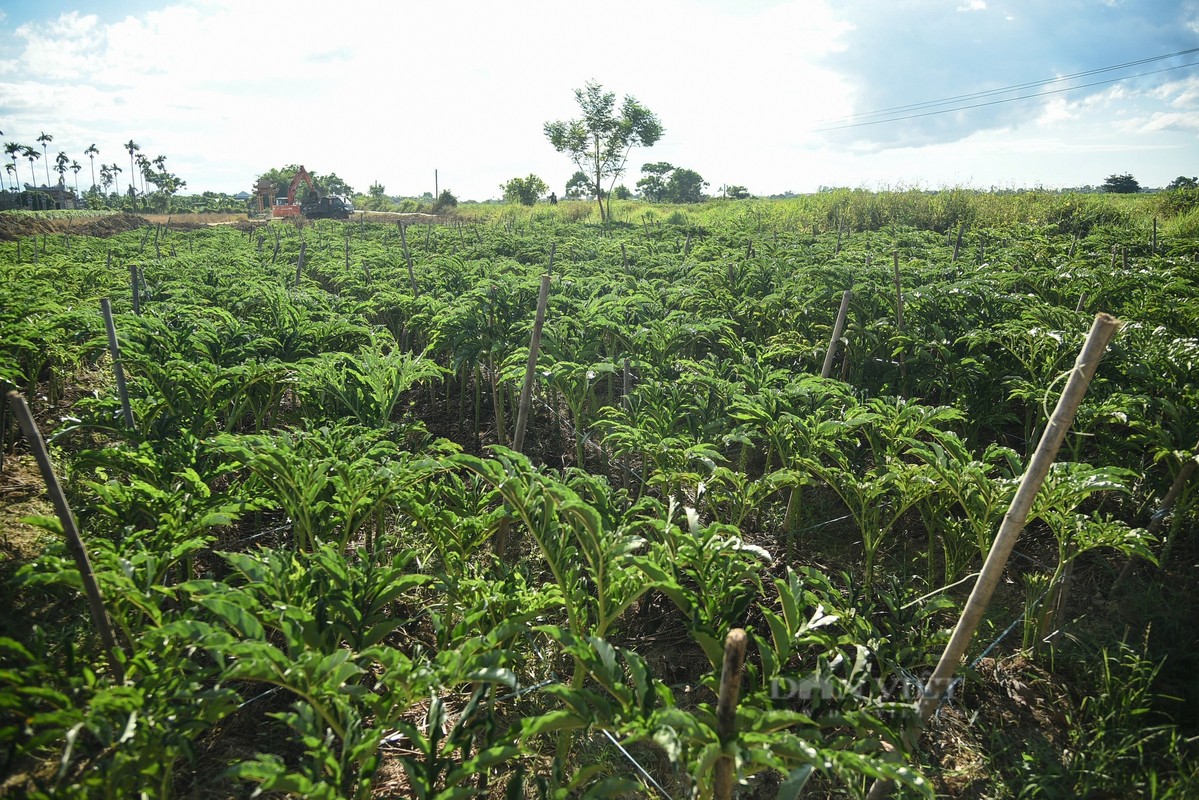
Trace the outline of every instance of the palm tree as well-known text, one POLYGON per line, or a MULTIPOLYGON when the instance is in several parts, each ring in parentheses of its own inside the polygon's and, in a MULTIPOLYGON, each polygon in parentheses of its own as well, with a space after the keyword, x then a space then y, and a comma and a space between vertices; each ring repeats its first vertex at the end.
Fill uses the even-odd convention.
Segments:
POLYGON ((44 132, 43 131, 37 140, 43 147, 43 155, 46 156, 45 164, 46 172, 46 185, 49 186, 49 165, 47 149, 47 144, 53 140, 53 136, 44 132))
MULTIPOLYGON (((14 142, 7 142, 4 146, 4 151, 9 157, 13 166, 13 170, 7 170, 5 171, 16 172, 17 155, 23 151, 23 147, 21 144, 14 142)), ((16 185, 14 183, 14 190, 16 189, 16 185)))
POLYGON ((95 156, 99 154, 99 150, 93 142, 83 153, 88 156, 91 162, 92 188, 96 188, 94 160, 95 156))
POLYGON ((14 192, 17 188, 17 168, 15 162, 5 163, 5 171, 9 173, 10 177, 10 183, 14 192))
POLYGON ((109 166, 109 165, 102 163, 100 172, 101 176, 101 187, 106 190, 113 184, 113 174, 109 166))
POLYGON ((131 182, 133 182, 136 174, 134 164, 134 152, 140 150, 140 146, 131 139, 131 140, 124 145, 128 151, 130 156, 131 176, 131 182))
POLYGON ((119 185, 119 179, 117 178, 117 174, 123 171, 121 167, 114 162, 110 167, 110 173, 115 183, 115 192, 118 196, 120 194, 119 185))
POLYGON ((150 162, 145 155, 138 153, 135 157, 138 170, 142 177, 142 193, 145 194, 146 190, 146 180, 150 171, 150 162))
POLYGON ((21 154, 29 160, 31 172, 31 187, 36 189, 36 179, 33 168, 34 161, 41 157, 32 146, 23 146, 21 154))
POLYGON ((69 164, 69 159, 64 151, 60 151, 56 157, 56 164, 55 171, 60 175, 59 186, 61 187, 65 187, 65 181, 64 177, 69 164))
POLYGON ((70 165, 70 169, 74 172, 76 195, 77 198, 80 194, 78 183, 78 174, 82 168, 81 164, 73 159, 70 165))

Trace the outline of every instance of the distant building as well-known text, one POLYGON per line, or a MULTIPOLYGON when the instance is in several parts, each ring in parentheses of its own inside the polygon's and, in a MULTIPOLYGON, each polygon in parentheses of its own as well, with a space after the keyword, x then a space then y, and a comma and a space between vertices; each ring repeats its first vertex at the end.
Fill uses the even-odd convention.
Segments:
POLYGON ((231 197, 239 201, 244 201, 249 200, 252 196, 249 192, 241 191, 231 197))

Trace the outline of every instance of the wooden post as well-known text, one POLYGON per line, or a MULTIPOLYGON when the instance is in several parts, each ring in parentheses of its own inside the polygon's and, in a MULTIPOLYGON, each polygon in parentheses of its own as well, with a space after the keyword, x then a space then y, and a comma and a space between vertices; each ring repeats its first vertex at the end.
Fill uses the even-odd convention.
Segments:
MULTIPOLYGON (((531 404, 531 397, 534 380, 542 330, 546 312, 551 276, 548 272, 541 276, 540 289, 525 376, 520 397, 516 425, 512 448, 518 452, 523 452, 524 437, 531 404)), ((555 245, 551 243, 550 268, 552 268, 555 245)))
POLYGON ((344 268, 348 273, 350 266, 350 235, 348 229, 344 241, 344 268))
POLYGON ((627 270, 628 264, 627 254, 626 249, 626 245, 622 240, 621 244, 622 262, 622 268, 627 270))
POLYGON ((294 287, 298 288, 300 283, 304 264, 306 248, 306 242, 301 241, 294 283, 294 287))
MULTIPOLYGON (((893 267, 896 296, 896 324, 897 332, 902 335, 903 331, 903 299, 899 266, 899 256, 897 251, 893 251, 893 267)), ((898 357, 901 385, 906 382, 906 371, 904 353, 900 350, 898 357)))
POLYGON ((138 274, 138 268, 135 262, 131 262, 129 266, 131 285, 133 312, 140 317, 141 313, 140 296, 138 274))
POLYGON ((843 331, 849 306, 852 296, 852 290, 845 290, 843 294, 841 304, 837 315, 822 369, 821 377, 828 378, 831 374, 833 364, 837 350, 837 346, 843 331))
POLYGON ((404 257, 406 261, 411 290, 414 297, 418 296, 419 293, 415 279, 412 258, 406 240, 406 227, 402 221, 397 223, 400 231, 402 250, 404 257))
POLYGON ((964 225, 959 224, 959 226, 951 260, 956 262, 958 258, 964 234, 964 225))
POLYGON ((109 299, 103 297, 100 302, 106 329, 110 353, 112 359, 115 379, 126 425, 131 429, 135 426, 129 401, 123 369, 121 355, 109 299))
POLYGON ((731 750, 736 738, 736 708, 738 703, 747 636, 743 629, 733 628, 726 639, 721 675, 716 717, 716 731, 721 747, 721 753, 714 764, 713 800, 731 800, 735 783, 735 757, 731 750))
POLYGON ((1153 227, 1151 247, 1151 253, 1156 254, 1158 246, 1158 222, 1157 217, 1153 217, 1153 227))
POLYGON ((94 621, 108 655, 112 671, 117 682, 122 684, 125 679, 124 667, 109 617, 85 547, 64 493, 56 476, 43 440, 24 398, 16 392, 8 392, 8 398, 38 465, 67 540, 67 544, 77 566, 94 621))
POLYGON ((683 256, 686 257, 689 255, 691 245, 692 231, 688 229, 686 236, 683 249, 683 256))
MULTIPOLYGON (((921 723, 926 723, 943 699, 951 684, 953 676, 1001 578, 1008 559, 1024 526, 1036 495, 1044 481, 1087 390, 1108 343, 1121 324, 1115 317, 1101 313, 1096 318, 1071 373, 1066 386, 1051 416, 999 529, 990 551, 959 620, 932 675, 923 688, 915 709, 921 723)), ((890 792, 890 782, 879 780, 870 789, 868 800, 880 800, 890 792)))
MULTIPOLYGON (((1163 526, 1166 518, 1199 465, 1199 445, 1197 443, 1190 456, 1182 465, 1172 484, 1155 513, 1151 517, 1150 522, 1146 529, 1150 536, 1156 536, 1163 526)), ((1128 558, 1112 587, 1112 591, 1119 587, 1128 577, 1136 564, 1140 559, 1135 555, 1128 558)))

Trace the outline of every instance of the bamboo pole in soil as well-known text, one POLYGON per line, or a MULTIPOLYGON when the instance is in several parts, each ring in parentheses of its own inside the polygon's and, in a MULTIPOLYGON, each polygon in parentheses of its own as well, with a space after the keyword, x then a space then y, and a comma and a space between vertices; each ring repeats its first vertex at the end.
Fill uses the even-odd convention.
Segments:
POLYGON ((716 731, 721 748, 721 753, 714 764, 713 793, 714 800, 731 800, 736 781, 735 756, 732 751, 736 736, 736 708, 738 703, 747 637, 743 628, 733 628, 726 638, 720 683, 716 717, 716 731))
MULTIPOLYGON (((1153 515, 1147 528, 1147 532, 1152 536, 1156 536, 1163 526, 1166 518, 1199 465, 1199 443, 1197 443, 1190 457, 1184 462, 1170 488, 1153 515)), ((1117 578, 1113 584, 1110 591, 1114 591, 1128 578, 1136 564, 1140 559, 1135 555, 1128 558, 1117 578)))
POLYGON ((852 296, 852 290, 844 290, 839 310, 836 319, 822 368, 821 377, 826 378, 830 376, 837 349, 838 344, 844 329, 848 309, 852 296))
MULTIPOLYGON (((1001 578, 1007 562, 1026 521, 1034 499, 1044 481, 1087 390, 1108 343, 1121 324, 1116 318, 1101 312, 1096 317, 1068 379, 1067 384, 1051 416, 1004 518, 982 569, 950 639, 932 675, 923 688, 915 709, 921 725, 926 723, 940 704, 949 688, 954 674, 1001 578)), ((890 794, 891 781, 876 780, 867 796, 868 800, 880 800, 890 794)))
POLYGON ((109 298, 101 298, 101 310, 104 320, 113 367, 115 380, 122 408, 124 419, 128 428, 133 429, 134 421, 131 409, 123 370, 122 359, 109 298))
POLYGON ((419 296, 417 285, 415 278, 412 257, 406 239, 406 226, 401 222, 397 223, 399 228, 401 239, 402 252, 406 261, 407 270, 413 297, 419 296))
POLYGON ((131 262, 129 266, 131 287, 132 303, 134 314, 140 316, 141 314, 141 309, 140 294, 138 282, 138 269, 136 263, 131 262))
MULTIPOLYGON (((518 452, 523 452, 524 437, 530 409, 532 392, 543 325, 545 318, 551 276, 548 272, 541 276, 539 296, 524 380, 519 401, 517 418, 512 448, 518 452)), ((551 270, 555 246, 551 243, 550 262, 551 270)))
POLYGON ((302 275, 304 265, 307 243, 301 240, 294 283, 295 288, 299 287, 302 275))
MULTIPOLYGON (((893 266, 896 297, 896 324, 897 334, 903 335, 903 299, 900 276, 898 251, 893 251, 893 266)), ((906 393, 902 391, 902 386, 906 384, 906 368, 904 354, 901 349, 898 358, 901 386, 901 392, 906 398, 906 393)))
POLYGON ((110 620, 84 544, 61 486, 54 472, 46 447, 24 397, 14 391, 9 391, 8 399, 41 472, 51 499, 67 540, 67 544, 77 566, 93 619, 109 658, 111 668, 118 683, 123 683, 125 678, 123 663, 110 620))

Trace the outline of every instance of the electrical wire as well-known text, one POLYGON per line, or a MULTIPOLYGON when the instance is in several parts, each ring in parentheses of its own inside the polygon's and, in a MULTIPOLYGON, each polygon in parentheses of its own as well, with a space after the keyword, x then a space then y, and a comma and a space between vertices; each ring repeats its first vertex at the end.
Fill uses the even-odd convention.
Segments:
POLYGON ((996 95, 1024 89, 1037 87, 1139 65, 1199 52, 1199 47, 1083 71, 1046 79, 953 96, 936 100, 891 107, 869 112, 862 112, 831 120, 826 122, 846 122, 857 119, 945 105, 961 101, 996 95))
POLYGON ((1143 72, 1117 78, 1065 87, 1026 95, 926 112, 882 119, 814 129, 812 132, 826 132, 881 124, 926 117, 1029 99, 1080 89, 1116 83, 1133 78, 1163 73, 1199 65, 1199 61, 1192 63, 1143 72))

